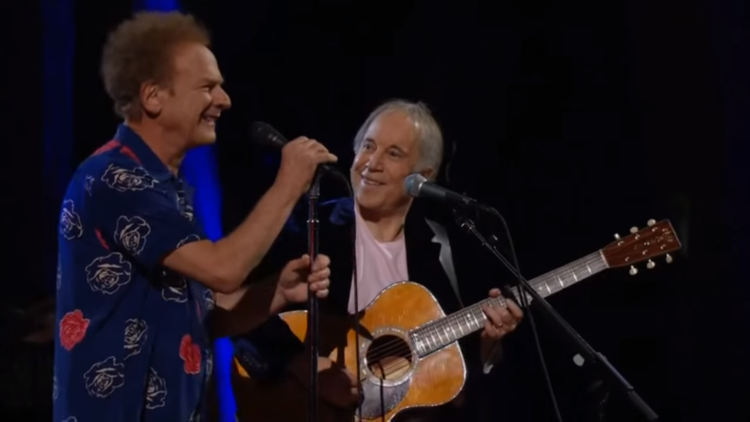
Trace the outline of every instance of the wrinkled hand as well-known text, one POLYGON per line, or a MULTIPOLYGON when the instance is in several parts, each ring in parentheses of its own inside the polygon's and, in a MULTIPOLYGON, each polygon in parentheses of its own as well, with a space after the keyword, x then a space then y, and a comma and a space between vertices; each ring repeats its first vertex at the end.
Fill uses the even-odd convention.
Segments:
POLYGON ((318 362, 319 386, 319 395, 321 399, 337 407, 345 409, 355 409, 360 403, 360 399, 362 395, 357 378, 345 368, 332 362, 330 359, 321 357, 318 362))
MULTIPOLYGON (((518 324, 523 319, 523 313, 519 307, 511 300, 506 298, 507 309, 501 306, 492 306, 484 305, 482 308, 485 315, 487 316, 481 336, 484 343, 495 343, 509 333, 515 330, 518 324)), ((496 298, 501 296, 500 289, 492 289, 489 293, 490 298, 496 298)))
MULTIPOLYGON (((344 367, 335 363, 331 359, 324 357, 318 357, 318 396, 324 401, 336 407, 348 410, 354 410, 359 405, 362 395, 358 381, 355 376, 344 367)), ((309 375, 309 359, 307 354, 300 354, 289 364, 289 369, 292 374, 303 387, 308 388, 310 379, 309 375)))
POLYGON ((318 298, 323 298, 327 297, 328 293, 330 270, 330 259, 324 255, 318 255, 312 268, 312 272, 310 272, 310 256, 306 254, 299 258, 291 261, 282 269, 277 286, 277 294, 283 301, 285 305, 293 303, 300 303, 307 300, 308 290, 308 283, 311 291, 315 293, 318 298))
POLYGON ((315 140, 304 137, 299 137, 285 144, 282 150, 282 158, 280 167, 278 172, 277 179, 286 185, 291 187, 296 193, 301 195, 308 190, 317 169, 320 164, 329 163, 336 163, 337 157, 329 152, 324 146, 315 140))

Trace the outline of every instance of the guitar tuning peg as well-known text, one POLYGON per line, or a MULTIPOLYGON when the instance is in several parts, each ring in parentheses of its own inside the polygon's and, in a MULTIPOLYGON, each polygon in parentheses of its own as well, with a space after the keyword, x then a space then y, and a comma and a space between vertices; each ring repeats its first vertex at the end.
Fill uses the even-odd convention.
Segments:
POLYGON ((621 238, 619 234, 615 233, 614 236, 614 237, 616 240, 620 240, 620 238, 621 238))
POLYGON ((635 266, 631 266, 629 272, 629 273, 631 276, 635 276, 638 272, 638 270, 635 266))
POLYGON ((649 259, 647 263, 647 268, 649 269, 653 269, 655 267, 655 263, 651 260, 649 259))
POLYGON ((650 227, 656 224, 656 221, 653 219, 649 219, 647 223, 648 226, 650 227))
POLYGON ((638 228, 634 226, 632 228, 631 226, 630 233, 634 234, 638 232, 638 228))
POLYGON ((667 254, 665 258, 666 263, 669 264, 673 262, 673 259, 670 254, 667 254))

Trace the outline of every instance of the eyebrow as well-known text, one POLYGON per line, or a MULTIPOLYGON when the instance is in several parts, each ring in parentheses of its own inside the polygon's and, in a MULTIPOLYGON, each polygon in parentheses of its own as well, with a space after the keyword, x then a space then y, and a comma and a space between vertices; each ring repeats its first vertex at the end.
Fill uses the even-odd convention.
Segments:
MULTIPOLYGON (((396 145, 392 145, 387 148, 389 149, 395 149, 402 153, 406 154, 408 152, 407 151, 400 147, 396 145)), ((363 143, 369 142, 374 143, 376 143, 374 139, 369 137, 366 137, 363 143)))
POLYGON ((200 85, 223 85, 224 83, 224 79, 220 77, 221 78, 209 78, 205 77, 201 79, 201 81, 200 85))

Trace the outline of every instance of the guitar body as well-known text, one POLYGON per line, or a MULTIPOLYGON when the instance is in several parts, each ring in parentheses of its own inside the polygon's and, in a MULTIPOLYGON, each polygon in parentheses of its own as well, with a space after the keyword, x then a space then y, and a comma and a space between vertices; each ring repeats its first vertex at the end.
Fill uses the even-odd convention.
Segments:
MULTIPOLYGON (((420 359, 409 335, 409 330, 445 316, 443 311, 431 293, 421 285, 411 282, 398 282, 386 288, 360 314, 360 377, 364 393, 364 401, 361 406, 362 421, 391 421, 398 413, 407 409, 442 405, 454 399, 464 387, 466 368, 459 345, 455 342, 420 359)), ((233 384, 238 406, 239 421, 307 421, 307 392, 298 381, 289 376, 282 382, 273 384, 256 381, 244 375, 244 371, 233 371, 233 384)), ((344 366, 353 374, 357 373, 355 317, 344 318, 321 314, 319 320, 319 347, 321 355, 328 355, 333 362, 344 366)), ((280 315, 300 340, 305 341, 307 329, 307 311, 292 311, 280 315)), ((319 421, 357 421, 354 411, 333 408, 321 400, 319 406, 319 421)))
MULTIPOLYGON (((356 345, 360 345, 360 379, 364 392, 364 401, 360 407, 362 422, 390 421, 404 410, 440 406, 453 400, 463 388, 466 376, 466 369, 462 354, 456 340, 482 329, 485 319, 482 306, 505 306, 505 298, 490 298, 465 308, 447 317, 431 293, 421 285, 411 282, 398 282, 386 288, 359 314, 360 337, 357 343, 355 317, 344 318, 321 314, 319 320, 319 352, 356 374, 358 368, 356 345)), ((604 248, 528 282, 544 298, 609 268, 631 267, 630 275, 638 274, 634 264, 649 260, 648 269, 655 268, 651 259, 666 254, 666 263, 673 262, 669 253, 680 249, 681 245, 669 220, 649 220, 646 227, 639 231, 634 226, 630 235, 616 240, 604 248)), ((280 382, 264 383, 251 379, 237 363, 232 378, 240 421, 261 422, 273 421, 298 422, 307 421, 307 392, 292 375, 280 382)), ((318 420, 325 422, 350 422, 356 420, 354 411, 333 408, 320 400, 318 420)), ((307 329, 307 315, 304 310, 280 314, 297 337, 304 342, 307 329)), ((514 297, 525 294, 529 301, 533 297, 513 287, 514 297)))

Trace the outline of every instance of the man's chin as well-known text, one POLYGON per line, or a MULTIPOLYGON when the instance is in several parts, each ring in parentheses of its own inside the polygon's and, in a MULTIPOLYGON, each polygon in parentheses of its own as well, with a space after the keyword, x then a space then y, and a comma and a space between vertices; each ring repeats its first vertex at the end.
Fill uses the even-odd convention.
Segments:
POLYGON ((215 134, 211 135, 209 135, 197 136, 192 139, 190 143, 192 147, 198 147, 202 146, 211 145, 215 143, 217 138, 215 134))

